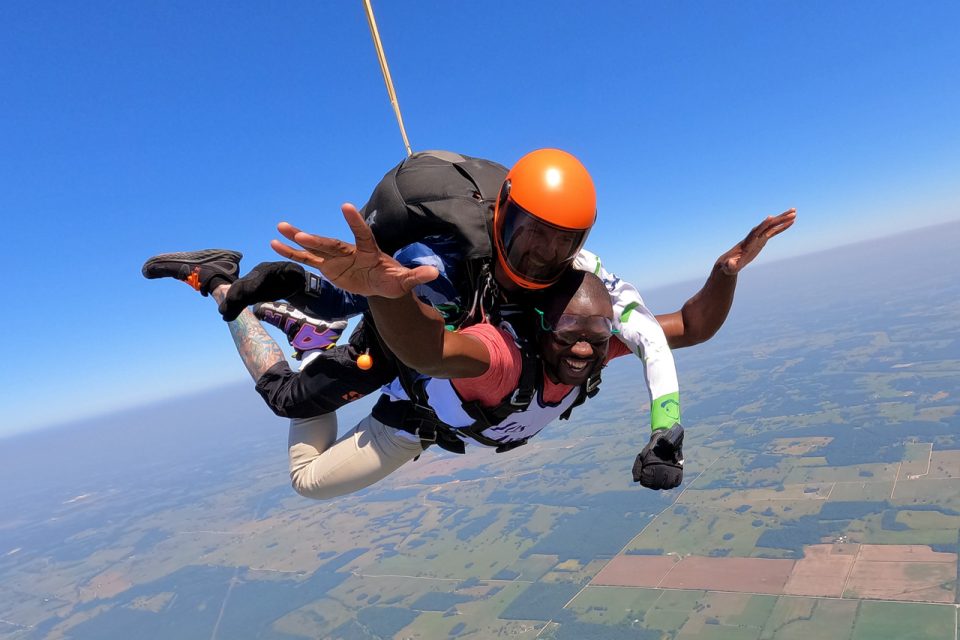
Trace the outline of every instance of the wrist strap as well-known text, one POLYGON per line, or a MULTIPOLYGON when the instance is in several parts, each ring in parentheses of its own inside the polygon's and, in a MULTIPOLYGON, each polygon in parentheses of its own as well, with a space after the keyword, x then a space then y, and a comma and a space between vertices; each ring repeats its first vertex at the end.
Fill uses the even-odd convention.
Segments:
POLYGON ((305 271, 306 278, 305 287, 305 293, 314 297, 318 297, 320 295, 322 284, 324 280, 318 275, 312 272, 305 271))

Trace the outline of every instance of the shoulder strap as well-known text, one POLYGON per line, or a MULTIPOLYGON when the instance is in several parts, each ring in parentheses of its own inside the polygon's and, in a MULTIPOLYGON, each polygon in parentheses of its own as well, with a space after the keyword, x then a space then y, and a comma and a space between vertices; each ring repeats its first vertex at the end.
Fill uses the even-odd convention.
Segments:
POLYGON ((594 397, 599 391, 599 386, 602 381, 600 371, 589 377, 580 387, 577 397, 573 403, 561 414, 559 419, 564 420, 568 420, 572 413, 573 409, 584 403, 586 399, 594 397))
POLYGON ((542 368, 538 357, 527 358, 522 356, 523 360, 520 380, 516 389, 501 400, 499 404, 493 407, 485 407, 475 401, 463 404, 464 409, 475 421, 473 425, 462 430, 472 434, 481 432, 500 423, 512 414, 526 411, 536 394, 537 390, 542 384, 542 368))
POLYGON ((493 407, 485 407, 476 402, 464 403, 464 409, 476 422, 465 430, 472 433, 480 433, 488 428, 499 424, 510 415, 526 410, 535 397, 537 392, 543 386, 543 369, 539 354, 530 340, 519 337, 515 334, 521 357, 521 370, 517 386, 514 391, 503 398, 499 404, 493 407))

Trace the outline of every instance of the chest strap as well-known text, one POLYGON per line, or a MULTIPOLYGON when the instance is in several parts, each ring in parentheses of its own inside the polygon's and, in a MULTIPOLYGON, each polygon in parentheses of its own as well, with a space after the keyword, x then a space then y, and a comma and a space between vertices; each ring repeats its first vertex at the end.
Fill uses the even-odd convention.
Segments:
POLYGON ((515 413, 526 411, 530 404, 534 399, 543 382, 543 370, 539 356, 526 346, 521 349, 521 372, 517 387, 512 393, 503 398, 499 404, 493 407, 484 407, 477 401, 464 402, 462 406, 468 415, 474 419, 474 424, 464 430, 479 433, 502 422, 509 416, 515 413))
POLYGON ((371 412, 374 418, 387 426, 407 432, 419 438, 424 449, 435 444, 446 450, 460 454, 465 453, 465 442, 455 434, 452 429, 440 421, 435 412, 429 407, 404 400, 392 400, 386 395, 381 395, 371 412))
POLYGON ((459 454, 465 454, 464 435, 485 446, 494 447, 497 453, 508 451, 527 443, 527 439, 502 443, 482 436, 479 432, 473 433, 466 429, 456 429, 442 422, 431 408, 404 400, 392 400, 384 394, 374 406, 372 412, 373 417, 387 426, 407 432, 419 438, 424 449, 432 445, 436 445, 445 450, 459 454))

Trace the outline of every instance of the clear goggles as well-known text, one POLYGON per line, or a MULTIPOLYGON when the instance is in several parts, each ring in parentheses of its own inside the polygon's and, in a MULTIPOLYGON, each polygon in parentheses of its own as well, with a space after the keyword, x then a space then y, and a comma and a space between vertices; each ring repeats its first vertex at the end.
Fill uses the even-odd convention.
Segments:
POLYGON ((500 213, 502 220, 499 231, 503 249, 503 258, 510 269, 520 277, 534 284, 550 284, 556 281, 570 265, 579 252, 590 229, 571 230, 553 225, 533 215, 521 207, 508 197, 503 204, 500 213))
POLYGON ((602 346, 610 340, 612 336, 618 332, 615 328, 612 320, 606 316, 595 315, 587 316, 567 314, 562 314, 557 320, 554 326, 547 323, 543 313, 540 309, 535 309, 540 318, 541 329, 552 334, 553 339, 560 344, 566 346, 571 346, 579 342, 586 342, 596 347, 602 346))

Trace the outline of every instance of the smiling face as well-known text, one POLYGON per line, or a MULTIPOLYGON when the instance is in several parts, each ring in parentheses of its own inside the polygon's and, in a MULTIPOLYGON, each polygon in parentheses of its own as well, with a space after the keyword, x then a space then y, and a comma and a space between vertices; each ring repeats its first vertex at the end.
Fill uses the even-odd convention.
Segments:
POLYGON ((601 280, 592 274, 572 270, 557 284, 546 291, 544 319, 547 329, 540 333, 539 344, 546 374, 553 382, 577 386, 583 383, 603 366, 608 351, 613 323, 613 311, 609 295, 601 280))

